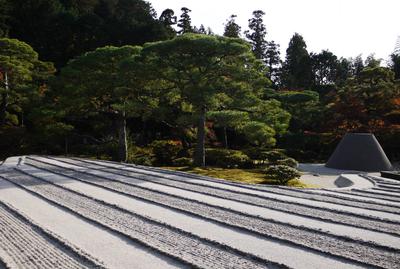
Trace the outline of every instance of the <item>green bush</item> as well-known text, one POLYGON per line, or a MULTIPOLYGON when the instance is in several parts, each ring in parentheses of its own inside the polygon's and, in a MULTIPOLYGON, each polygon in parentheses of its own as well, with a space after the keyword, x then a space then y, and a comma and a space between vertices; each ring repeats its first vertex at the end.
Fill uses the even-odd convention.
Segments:
POLYGON ((167 140, 156 140, 151 143, 150 146, 154 155, 156 162, 156 164, 161 165, 172 165, 172 161, 177 158, 178 153, 182 150, 182 146, 180 142, 179 141, 167 140))
POLYGON ((300 172, 296 169, 286 165, 274 165, 265 169, 265 173, 268 178, 278 181, 281 185, 286 185, 290 180, 299 178, 301 176, 300 172))
POLYGON ((207 165, 220 167, 227 168, 237 168, 235 167, 244 168, 251 168, 253 163, 251 159, 244 153, 240 151, 236 150, 220 149, 206 149, 206 161, 207 165))
POLYGON ((287 157, 285 154, 279 151, 275 150, 270 150, 272 151, 267 151, 262 153, 263 160, 265 160, 269 162, 271 164, 278 164, 276 163, 280 160, 286 159, 287 157))
POLYGON ((256 164, 260 166, 267 164, 278 164, 277 162, 280 160, 287 159, 287 157, 284 153, 277 149, 273 150, 269 150, 264 148, 249 148, 244 151, 254 162, 256 164))
POLYGON ((151 149, 147 148, 143 148, 135 146, 130 146, 129 148, 128 161, 129 163, 133 163, 139 165, 152 166, 154 163, 154 157, 151 149))
POLYGON ((295 159, 291 158, 284 158, 286 159, 278 160, 277 163, 279 165, 284 165, 289 166, 295 168, 299 167, 298 166, 298 162, 295 159))
POLYGON ((174 160, 173 161, 173 166, 181 167, 184 166, 192 166, 193 162, 194 161, 190 158, 186 157, 180 157, 182 158, 178 158, 174 160))

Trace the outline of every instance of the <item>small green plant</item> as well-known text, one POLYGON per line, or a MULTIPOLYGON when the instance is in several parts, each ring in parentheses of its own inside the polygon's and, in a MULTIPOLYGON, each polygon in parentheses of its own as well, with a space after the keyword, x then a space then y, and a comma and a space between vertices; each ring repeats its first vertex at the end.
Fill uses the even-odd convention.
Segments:
POLYGON ((265 173, 268 178, 275 180, 280 184, 282 185, 286 185, 289 181, 293 179, 297 179, 301 176, 300 172, 296 169, 292 167, 285 165, 274 165, 265 169, 265 173))
POLYGON ((284 158, 286 159, 278 160, 277 163, 279 165, 284 165, 289 166, 295 168, 299 167, 298 166, 298 162, 295 159, 291 158, 284 158))

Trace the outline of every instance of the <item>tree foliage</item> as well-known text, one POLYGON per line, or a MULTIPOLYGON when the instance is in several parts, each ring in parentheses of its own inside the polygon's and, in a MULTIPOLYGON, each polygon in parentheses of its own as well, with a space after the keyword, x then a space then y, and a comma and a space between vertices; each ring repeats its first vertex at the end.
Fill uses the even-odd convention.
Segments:
POLYGON ((193 27, 192 27, 190 14, 188 14, 192 11, 190 9, 186 7, 182 7, 181 9, 182 13, 181 12, 180 18, 177 25, 180 29, 178 32, 179 34, 192 33, 193 33, 193 27))
POLYGON ((395 131, 398 127, 399 121, 399 116, 400 101, 399 103, 400 92, 399 83, 395 81, 393 72, 387 68, 383 67, 377 67, 371 68, 367 67, 360 72, 355 78, 350 79, 343 87, 338 90, 336 97, 331 105, 331 108, 334 114, 330 123, 331 126, 336 126, 335 132, 341 133, 350 132, 372 132, 395 131))
POLYGON ((10 4, 9 36, 27 42, 40 54, 42 59, 54 62, 57 67, 64 66, 69 59, 100 47, 108 45, 120 46, 127 45, 141 45, 146 42, 169 38, 175 35, 164 21, 157 21, 155 12, 149 3, 141 0, 88 0, 84 1, 66 0, 13 0, 10 4))
POLYGON ((241 34, 241 26, 240 26, 236 23, 236 19, 237 15, 231 15, 227 21, 225 25, 223 36, 228 37, 235 38, 239 38, 241 34))
POLYGON ((286 51, 286 59, 283 65, 283 71, 282 78, 284 87, 291 89, 307 89, 311 87, 312 83, 313 76, 312 71, 312 64, 310 56, 307 50, 306 44, 303 38, 300 34, 296 33, 291 39, 288 47, 286 51))
POLYGON ((131 46, 115 47, 107 46, 85 54, 69 62, 67 66, 62 69, 55 86, 61 90, 60 95, 62 99, 62 104, 65 109, 69 110, 68 113, 77 113, 77 115, 82 115, 91 116, 97 114, 101 114, 112 118, 117 126, 119 146, 119 159, 126 162, 127 156, 126 119, 130 117, 142 117, 151 113, 152 107, 157 105, 157 96, 152 94, 146 83, 145 69, 138 58, 141 48, 136 46, 131 46))
POLYGON ((252 45, 252 49, 254 54, 256 58, 261 60, 265 59, 265 52, 267 48, 267 42, 265 38, 266 38, 267 31, 262 18, 265 14, 266 13, 261 10, 255 10, 257 11, 253 11, 253 18, 249 19, 249 25, 248 25, 250 30, 245 31, 245 35, 249 40, 252 45))
POLYGON ((42 91, 45 90, 45 80, 55 71, 51 63, 41 62, 38 58, 38 54, 27 44, 16 39, 0 38, 0 91, 1 95, 0 110, 0 126, 9 123, 16 125, 20 122, 17 115, 23 113, 23 105, 27 103, 42 91))
POLYGON ((259 73, 260 64, 252 55, 249 47, 244 40, 213 36, 208 36, 192 34, 186 34, 171 40, 149 44, 144 47, 144 56, 150 59, 161 85, 168 89, 169 103, 177 107, 185 108, 192 116, 192 124, 197 126, 197 146, 195 164, 205 166, 205 156, 204 152, 206 111, 221 110, 234 104, 237 95, 251 95, 260 90, 259 86, 266 82, 259 73))

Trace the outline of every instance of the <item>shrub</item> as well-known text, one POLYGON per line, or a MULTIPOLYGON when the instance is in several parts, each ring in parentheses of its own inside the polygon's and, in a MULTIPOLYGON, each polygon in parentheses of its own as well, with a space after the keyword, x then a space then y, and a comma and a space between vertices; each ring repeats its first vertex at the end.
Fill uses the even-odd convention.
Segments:
POLYGON ((179 141, 167 140, 156 140, 151 143, 150 146, 151 147, 156 160, 157 165, 172 165, 172 161, 177 157, 178 153, 182 150, 182 146, 180 142, 179 141))
POLYGON ((253 163, 251 159, 244 153, 240 151, 235 150, 221 149, 206 149, 206 159, 207 165, 213 165, 225 168, 233 168, 237 167, 244 168, 250 168, 253 163))
POLYGON ((129 163, 133 163, 139 165, 152 166, 154 163, 154 157, 151 149, 133 146, 129 148, 128 161, 129 163))
POLYGON ((287 157, 285 154, 278 150, 270 150, 263 148, 249 148, 245 150, 245 153, 253 160, 258 162, 256 163, 262 164, 267 163, 276 164, 278 160, 286 159, 287 157))
POLYGON ((265 160, 272 164, 278 164, 276 163, 280 160, 286 159, 288 157, 283 153, 282 152, 275 150, 271 150, 273 151, 267 151, 262 153, 263 160, 265 160))
POLYGON ((278 160, 277 163, 279 165, 285 165, 291 167, 296 168, 298 167, 298 163, 295 159, 291 158, 284 158, 286 159, 278 160))
POLYGON ((180 157, 182 158, 178 158, 172 161, 173 166, 181 167, 184 166, 191 166, 193 164, 193 160, 191 158, 185 157, 180 157))
POLYGON ((271 179, 273 179, 277 181, 282 185, 286 185, 288 181, 299 178, 301 176, 300 172, 296 169, 285 165, 274 165, 265 169, 266 176, 271 179))

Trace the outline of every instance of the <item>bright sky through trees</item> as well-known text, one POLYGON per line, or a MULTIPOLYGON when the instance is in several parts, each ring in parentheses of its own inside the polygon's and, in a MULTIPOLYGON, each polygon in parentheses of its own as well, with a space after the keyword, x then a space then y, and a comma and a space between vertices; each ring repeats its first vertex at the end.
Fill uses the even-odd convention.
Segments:
POLYGON ((231 14, 238 15, 237 22, 242 26, 242 30, 247 29, 248 20, 251 16, 252 11, 260 9, 266 12, 264 19, 268 32, 267 40, 272 39, 279 43, 283 54, 292 35, 297 32, 303 36, 308 46, 309 51, 319 52, 323 49, 328 49, 340 57, 355 57, 362 52, 364 58, 373 52, 378 57, 387 60, 389 55, 393 52, 397 37, 400 33, 400 27, 398 13, 400 9, 400 0, 278 0, 248 0, 244 1, 212 0, 149 0, 159 15, 164 9, 169 8, 173 9, 178 17, 181 13, 180 8, 185 6, 192 10, 191 15, 193 25, 199 26, 203 24, 212 28, 215 33, 222 34, 223 30, 223 25, 231 14))

